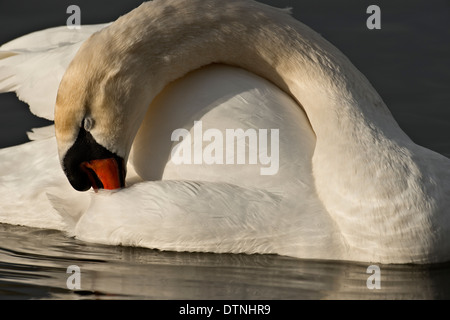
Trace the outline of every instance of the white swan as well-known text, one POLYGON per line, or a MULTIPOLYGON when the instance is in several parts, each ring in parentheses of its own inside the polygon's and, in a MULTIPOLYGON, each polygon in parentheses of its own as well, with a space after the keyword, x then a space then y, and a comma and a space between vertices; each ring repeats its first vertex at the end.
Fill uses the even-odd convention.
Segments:
MULTIPOLYGON (((450 160, 415 144, 401 130, 379 96, 364 76, 334 47, 309 28, 290 17, 287 12, 250 1, 192 1, 157 1, 145 3, 109 26, 91 27, 101 29, 81 44, 86 34, 61 46, 61 40, 48 50, 33 46, 24 51, 13 43, 0 47, 0 87, 4 90, 15 90, 37 114, 51 119, 58 83, 55 114, 56 136, 0 151, 0 175, 2 204, 1 221, 64 230, 86 241, 143 246, 165 250, 262 253, 274 253, 305 258, 337 259, 397 263, 411 262, 424 263, 448 260, 450 252, 448 208, 450 160), (201 120, 205 128, 276 128, 280 129, 279 172, 273 176, 260 176, 254 166, 236 166, 229 171, 222 165, 173 165, 168 157, 172 143, 166 134, 178 126, 192 129, 193 120, 201 120), (63 72, 72 59, 63 77, 44 84, 34 59, 51 59, 60 54, 63 72), (124 167, 128 160, 127 188, 116 191, 101 190, 98 194, 76 192, 70 187, 58 166, 56 143, 60 161, 67 176, 75 188, 84 190, 95 184, 104 184, 104 174, 113 181, 112 187, 124 185, 124 167), (95 169, 88 174, 78 168, 95 157, 111 159, 120 169, 95 169), (239 67, 248 71, 222 66, 203 67, 212 63, 221 63, 239 67), (27 81, 20 75, 29 68, 32 75, 27 81), (41 102, 36 90, 45 97, 41 102), (258 76, 269 79, 276 87, 258 76)), ((49 31, 16 40, 27 47, 33 37, 49 31)), ((68 31, 53 29, 58 34, 68 31)))

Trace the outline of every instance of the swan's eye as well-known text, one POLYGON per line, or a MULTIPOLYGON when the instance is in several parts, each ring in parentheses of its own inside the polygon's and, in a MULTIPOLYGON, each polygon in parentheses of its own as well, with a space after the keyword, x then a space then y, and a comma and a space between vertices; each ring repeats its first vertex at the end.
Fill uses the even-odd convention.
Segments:
POLYGON ((88 133, 94 127, 94 123, 95 123, 94 119, 90 117, 86 117, 83 119, 82 126, 88 133))

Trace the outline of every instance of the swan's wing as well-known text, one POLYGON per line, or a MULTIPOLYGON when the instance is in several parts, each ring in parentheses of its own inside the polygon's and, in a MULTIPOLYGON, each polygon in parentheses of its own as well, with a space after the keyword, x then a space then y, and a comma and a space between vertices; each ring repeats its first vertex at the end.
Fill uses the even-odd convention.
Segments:
POLYGON ((82 240, 111 244, 135 245, 166 250, 228 252, 275 252, 274 246, 285 233, 289 221, 278 218, 282 198, 269 192, 252 188, 246 188, 224 183, 193 181, 158 181, 139 183, 118 192, 101 192, 92 198, 91 207, 80 219, 74 231, 75 235, 82 240), (280 228, 273 228, 273 224, 279 224, 280 228))
POLYGON ((66 27, 58 27, 35 32, 24 36, 7 43, 0 47, 0 92, 16 92, 19 98, 30 105, 30 110, 37 116, 52 120, 54 116, 54 106, 58 87, 66 68, 83 42, 93 33, 103 28, 109 24, 98 24, 100 25, 84 26, 80 29, 71 30, 66 27))
POLYGON ((0 222, 33 227, 63 230, 66 228, 66 222, 67 218, 63 220, 48 198, 47 193, 63 196, 70 198, 76 195, 66 180, 62 170, 56 170, 59 166, 55 137, 43 139, 8 148, 0 149, 0 222))
POLYGON ((27 135, 30 140, 41 140, 50 138, 54 136, 55 136, 55 130, 54 125, 50 125, 48 126, 37 128, 33 128, 31 131, 27 132, 27 135))
POLYGON ((7 51, 19 53, 22 52, 44 52, 56 48, 84 41, 95 32, 102 29, 111 23, 106 24, 86 25, 81 27, 80 29, 70 29, 65 26, 51 28, 39 31, 33 32, 13 40, 0 46, 0 51, 7 51))
MULTIPOLYGON (((299 201, 290 201, 283 196, 259 188, 245 187, 219 182, 193 181, 149 181, 135 184, 118 192, 102 191, 92 197, 89 208, 81 217, 73 230, 73 235, 82 240, 97 243, 138 246, 163 250, 233 253, 273 253, 310 258, 333 257, 338 258, 342 251, 339 236, 331 221, 325 216, 322 208, 317 206, 307 195, 298 197, 299 201)), ((59 210, 63 219, 67 216, 59 210)))

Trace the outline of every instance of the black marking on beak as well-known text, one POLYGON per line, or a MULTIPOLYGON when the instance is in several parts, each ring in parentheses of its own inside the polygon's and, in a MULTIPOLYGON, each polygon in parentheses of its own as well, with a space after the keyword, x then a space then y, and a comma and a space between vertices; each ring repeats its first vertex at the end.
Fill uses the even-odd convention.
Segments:
POLYGON ((120 187, 124 187, 125 183, 126 169, 124 159, 112 152, 108 150, 96 142, 92 135, 83 128, 80 129, 78 136, 75 142, 66 153, 62 164, 64 172, 74 189, 81 191, 88 191, 91 187, 98 188, 104 188, 99 178, 96 176, 94 171, 87 173, 85 168, 81 165, 85 162, 95 160, 112 158, 116 160, 118 166, 119 172, 120 187), (93 185, 92 178, 93 176, 98 185, 93 185))

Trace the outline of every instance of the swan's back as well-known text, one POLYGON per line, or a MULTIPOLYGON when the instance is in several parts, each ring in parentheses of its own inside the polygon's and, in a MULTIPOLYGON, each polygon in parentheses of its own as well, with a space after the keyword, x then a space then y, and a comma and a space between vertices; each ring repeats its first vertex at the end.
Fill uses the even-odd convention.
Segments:
POLYGON ((133 144, 132 162, 138 174, 146 180, 186 180, 219 181, 247 187, 258 187, 282 191, 285 186, 287 190, 297 189, 301 185, 313 186, 311 160, 315 144, 315 136, 304 113, 290 97, 270 82, 241 69, 220 65, 215 65, 195 71, 183 80, 170 84, 152 103, 133 144), (179 164, 170 157, 176 147, 192 152, 189 161, 179 164), (172 135, 180 128, 186 129, 190 134, 188 139, 178 138, 174 139, 172 135), (207 148, 218 146, 210 153, 207 148), (216 157, 215 152, 223 153, 216 157), (148 165, 151 158, 153 165, 148 165), (199 141, 202 145, 196 146, 199 141), (211 154, 213 159, 208 159, 211 154), (214 134, 208 137, 208 133, 214 134))

